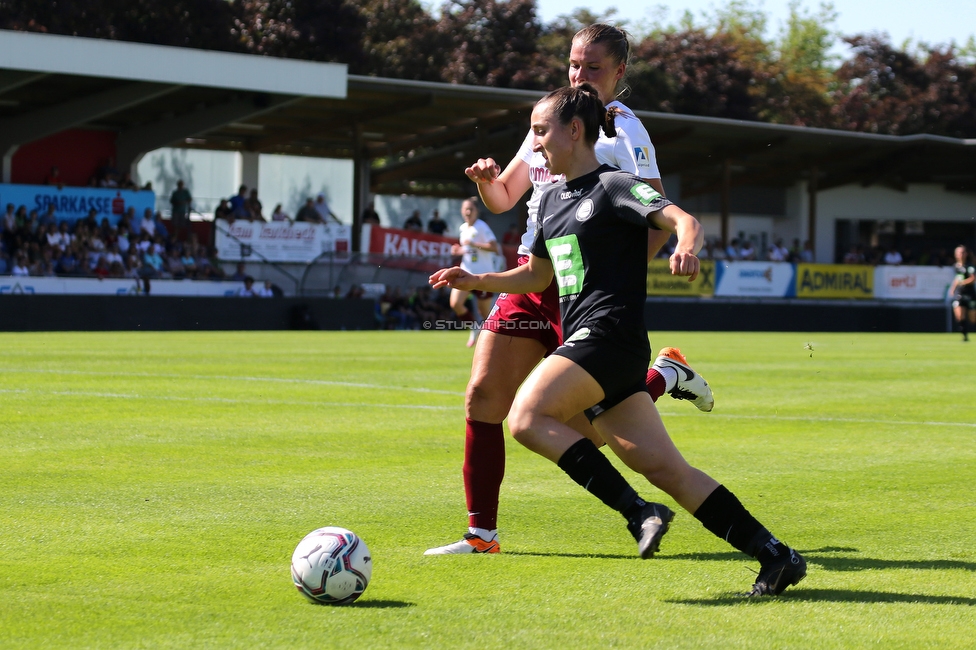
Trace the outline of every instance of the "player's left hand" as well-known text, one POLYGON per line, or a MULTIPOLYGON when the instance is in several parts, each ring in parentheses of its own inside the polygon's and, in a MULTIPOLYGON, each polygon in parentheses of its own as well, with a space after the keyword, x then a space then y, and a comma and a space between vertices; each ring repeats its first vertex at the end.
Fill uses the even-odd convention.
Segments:
POLYGON ((473 289, 476 282, 476 277, 457 266, 456 266, 439 270, 429 277, 429 282, 434 289, 438 289, 447 286, 451 288, 463 290, 469 290, 473 289))
POLYGON ((700 262, 697 256, 690 252, 674 251, 676 252, 669 257, 671 274, 678 276, 689 276, 689 282, 693 281, 697 278, 700 268, 700 262))

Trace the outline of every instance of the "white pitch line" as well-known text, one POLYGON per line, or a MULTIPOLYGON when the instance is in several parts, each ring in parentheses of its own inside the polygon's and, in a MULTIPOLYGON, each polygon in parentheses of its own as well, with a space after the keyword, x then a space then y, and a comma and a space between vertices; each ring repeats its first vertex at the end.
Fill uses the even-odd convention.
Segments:
POLYGON ((404 391, 455 396, 464 396, 464 392, 453 391, 407 386, 393 386, 354 382, 349 382, 296 378, 288 378, 212 375, 190 375, 174 373, 145 373, 90 371, 5 368, 0 370, 0 375, 14 373, 40 374, 77 375, 153 378, 167 378, 209 380, 213 379, 231 381, 262 382, 316 385, 362 388, 381 390, 404 391))
MULTIPOLYGON (((976 423, 968 422, 915 421, 870 419, 866 418, 846 418, 824 417, 765 415, 726 414, 717 414, 711 413, 702 417, 713 418, 796 421, 829 422, 860 423, 886 425, 914 425, 937 426, 957 426, 971 428, 976 428, 976 423)), ((693 413, 672 413, 661 413, 662 417, 675 417, 698 416, 693 413)))
POLYGON ((55 395, 74 397, 91 397, 111 399, 155 400, 168 401, 195 402, 209 402, 233 404, 253 404, 316 407, 326 406, 331 407, 378 408, 432 410, 452 410, 459 409, 461 405, 449 406, 367 403, 321 402, 227 398, 199 396, 187 397, 180 396, 148 395, 84 391, 45 391, 22 389, 0 389, 0 394, 55 395))

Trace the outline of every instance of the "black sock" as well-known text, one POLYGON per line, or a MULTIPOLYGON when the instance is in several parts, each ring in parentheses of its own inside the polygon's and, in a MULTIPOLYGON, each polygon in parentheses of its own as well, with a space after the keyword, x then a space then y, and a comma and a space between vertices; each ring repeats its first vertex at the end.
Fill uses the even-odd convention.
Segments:
POLYGON ((576 482, 602 501, 606 505, 622 514, 630 520, 627 513, 635 508, 642 508, 644 504, 636 492, 607 458, 589 439, 583 438, 568 449, 557 462, 558 466, 576 482))
POLYGON ((964 338, 968 338, 968 320, 964 317, 960 322, 960 328, 964 338))
POLYGON ((696 511, 694 515, 710 532, 723 539, 737 549, 764 563, 788 551, 787 547, 781 543, 757 520, 753 517, 730 491, 720 485, 710 494, 696 511))

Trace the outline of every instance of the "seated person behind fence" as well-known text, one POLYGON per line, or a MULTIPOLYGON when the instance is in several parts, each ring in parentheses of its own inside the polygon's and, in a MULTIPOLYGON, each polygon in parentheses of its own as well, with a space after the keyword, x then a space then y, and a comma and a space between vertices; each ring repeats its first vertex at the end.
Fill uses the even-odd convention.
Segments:
POLYGON ((403 227, 405 230, 416 231, 421 231, 423 227, 420 217, 419 210, 414 210, 404 223, 403 227))
POLYGON ((240 297, 254 297, 257 295, 253 287, 254 283, 254 279, 250 276, 246 276, 243 281, 245 285, 237 291, 236 295, 240 297))
POLYGON ((231 211, 231 216, 235 219, 244 219, 251 220, 252 217, 247 204, 247 185, 241 185, 237 194, 229 199, 229 203, 231 211))
POLYGON ((250 196, 247 202, 247 208, 250 215, 251 219, 264 221, 265 219, 263 212, 263 206, 258 197, 258 190, 253 188, 250 192, 250 196))
POLYGON ((282 204, 277 204, 274 209, 271 216, 271 222, 277 222, 288 221, 290 224, 291 220, 290 217, 284 212, 282 204))
POLYGON ((440 217, 439 211, 435 209, 427 226, 427 231, 433 234, 439 235, 443 235, 446 230, 447 230, 448 226, 447 222, 440 217))
POLYGON ((374 201, 370 201, 367 206, 363 211, 361 220, 363 224, 378 225, 380 224, 380 218, 375 209, 374 201))
POLYGON ((308 198, 305 204, 298 212, 294 221, 301 222, 306 222, 317 223, 321 222, 319 214, 315 207, 315 204, 313 198, 308 198))
POLYGON ((328 223, 330 219, 337 223, 341 223, 340 219, 332 212, 325 199, 325 195, 321 193, 318 195, 314 206, 320 217, 321 223, 328 223))

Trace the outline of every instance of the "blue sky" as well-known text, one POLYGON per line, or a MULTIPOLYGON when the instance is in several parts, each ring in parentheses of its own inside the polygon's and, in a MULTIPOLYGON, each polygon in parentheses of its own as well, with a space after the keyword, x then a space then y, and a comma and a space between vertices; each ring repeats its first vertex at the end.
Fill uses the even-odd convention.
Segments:
MULTIPOLYGON (((924 2, 904 0, 887 0, 883 2, 863 0, 836 0, 833 5, 838 17, 834 27, 843 34, 874 32, 887 32, 894 44, 899 46, 907 39, 935 44, 954 41, 963 45, 976 31, 976 0, 928 0, 924 2)), ((683 0, 679 3, 653 0, 537 0, 539 18, 544 22, 549 22, 559 15, 569 13, 577 7, 585 7, 597 14, 609 7, 617 7, 617 19, 625 18, 634 23, 663 15, 666 23, 676 23, 686 9, 691 11, 700 23, 703 11, 712 14, 717 6, 726 6, 726 2, 711 0, 683 0)), ((775 36, 789 15, 789 0, 749 1, 750 7, 762 9, 769 19, 770 36, 775 36)), ((812 15, 822 3, 809 0, 800 0, 800 6, 812 15)))

